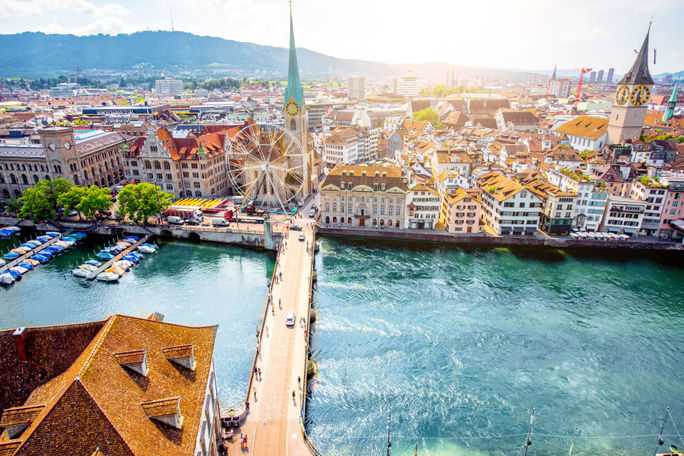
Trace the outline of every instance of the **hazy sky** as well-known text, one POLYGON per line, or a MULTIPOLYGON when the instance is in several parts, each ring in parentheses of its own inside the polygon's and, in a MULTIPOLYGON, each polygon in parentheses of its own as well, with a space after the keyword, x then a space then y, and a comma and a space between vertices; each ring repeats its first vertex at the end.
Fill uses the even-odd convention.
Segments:
MULTIPOLYGON (((650 61, 652 74, 684 70, 684 0, 313 0, 293 0, 297 45, 337 57, 365 59, 392 63, 443 62, 466 66, 550 70, 556 62, 560 68, 570 69, 582 66, 600 68, 616 67, 616 73, 624 73, 635 58, 634 49, 640 46, 652 15, 654 19, 650 46, 657 48, 657 66, 650 61)), ((288 44, 288 1, 283 0, 0 0, 0 33, 31 31, 83 34, 101 33, 112 34, 145 30, 170 29, 172 12, 176 30, 237 40, 284 47, 288 44)))

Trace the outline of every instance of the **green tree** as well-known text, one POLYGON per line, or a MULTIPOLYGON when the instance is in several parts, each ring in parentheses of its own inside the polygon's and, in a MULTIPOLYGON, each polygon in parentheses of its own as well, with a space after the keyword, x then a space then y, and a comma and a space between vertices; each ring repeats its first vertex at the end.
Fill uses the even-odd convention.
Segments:
POLYGON ((56 217, 60 208, 59 198, 71 188, 71 184, 63 178, 57 178, 59 179, 39 181, 34 187, 25 190, 24 195, 20 200, 22 203, 22 208, 19 214, 20 218, 31 218, 35 221, 50 219, 56 217))
POLYGON ((35 187, 26 189, 23 195, 20 199, 22 206, 18 216, 25 219, 31 219, 36 223, 40 221, 55 218, 57 214, 57 210, 55 208, 50 202, 49 198, 45 189, 37 186, 35 187))
POLYGON ((81 215, 81 211, 78 207, 86 193, 86 189, 81 187, 73 186, 66 192, 60 195, 58 199, 58 203, 64 210, 65 214, 67 214, 71 211, 75 209, 79 211, 79 219, 81 215))
POLYGON ((103 213, 108 211, 112 205, 110 190, 107 188, 100 188, 94 185, 84 189, 83 197, 76 207, 79 212, 83 213, 85 218, 89 220, 93 219, 97 213, 103 213))
POLYGON ((9 199, 5 204, 8 211, 13 212, 18 211, 20 210, 22 206, 22 202, 17 199, 9 199))
POLYGON ((414 120, 430 122, 434 128, 441 128, 442 126, 441 122, 439 122, 439 115, 433 108, 429 107, 423 110, 415 112, 413 115, 414 120))
POLYGON ((165 192, 158 186, 147 183, 141 183, 139 184, 130 184, 125 186, 118 195, 119 207, 119 214, 137 223, 146 223, 149 217, 158 214, 171 204, 174 196, 165 192))

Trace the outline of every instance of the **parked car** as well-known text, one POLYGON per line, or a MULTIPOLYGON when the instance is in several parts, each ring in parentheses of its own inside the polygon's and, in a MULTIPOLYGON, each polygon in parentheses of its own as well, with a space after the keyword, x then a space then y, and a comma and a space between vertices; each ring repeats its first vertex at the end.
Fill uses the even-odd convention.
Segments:
POLYGON ((295 325, 295 314, 293 310, 289 310, 286 316, 286 326, 290 327, 294 327, 295 325))
POLYGON ((184 224, 194 226, 196 226, 200 224, 200 221, 197 220, 192 218, 187 218, 183 220, 184 224))
POLYGON ((214 226, 225 226, 230 225, 230 221, 223 218, 212 218, 211 220, 211 224, 214 226))
POLYGON ((175 224, 179 225, 183 224, 183 220, 181 217, 175 216, 168 216, 167 218, 167 222, 170 224, 175 224))
POLYGON ((301 242, 305 241, 305 237, 304 234, 300 234, 298 238, 301 242))
POLYGON ((291 230, 296 231, 302 231, 302 227, 298 225, 293 225, 292 227, 291 225, 291 230))
POLYGON ((316 215, 316 208, 314 207, 313 206, 310 210, 309 214, 309 218, 314 218, 316 215))

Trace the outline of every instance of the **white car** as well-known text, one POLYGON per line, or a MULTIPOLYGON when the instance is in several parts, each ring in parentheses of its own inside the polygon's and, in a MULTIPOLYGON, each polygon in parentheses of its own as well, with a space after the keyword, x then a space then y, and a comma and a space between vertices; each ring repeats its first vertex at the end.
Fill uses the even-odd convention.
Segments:
POLYGON ((290 327, 294 327, 295 325, 295 314, 293 310, 289 310, 286 316, 286 326, 290 327))

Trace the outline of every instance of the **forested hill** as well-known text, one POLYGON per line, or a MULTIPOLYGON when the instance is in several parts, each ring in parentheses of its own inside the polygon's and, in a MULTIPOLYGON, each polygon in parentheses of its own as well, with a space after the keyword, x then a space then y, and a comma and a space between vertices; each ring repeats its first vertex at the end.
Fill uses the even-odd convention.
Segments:
MULTIPOLYGON (((252 71, 257 70, 286 74, 288 58, 287 49, 179 32, 154 31, 111 36, 107 35, 78 36, 32 32, 0 36, 0 76, 40 76, 75 73, 77 69, 126 70, 134 67, 175 70, 228 69, 252 71)), ((338 75, 361 74, 380 76, 395 74, 397 70, 390 65, 365 61, 340 59, 304 49, 298 49, 300 68, 304 76, 317 77, 332 74, 338 75)))

